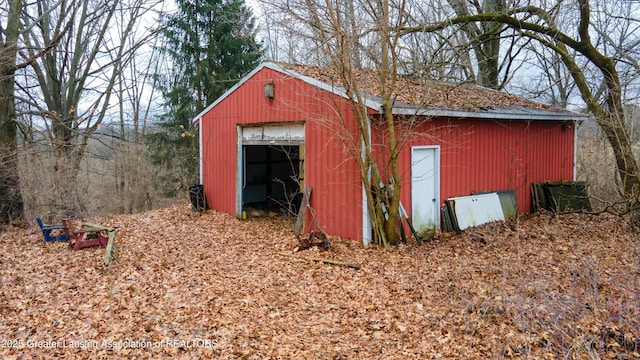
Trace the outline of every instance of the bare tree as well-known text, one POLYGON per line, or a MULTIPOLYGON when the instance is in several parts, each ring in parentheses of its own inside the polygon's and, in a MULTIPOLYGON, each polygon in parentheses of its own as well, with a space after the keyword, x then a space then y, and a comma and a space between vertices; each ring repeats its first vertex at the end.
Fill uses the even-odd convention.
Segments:
MULTIPOLYGON (((43 18, 25 16, 34 4, 26 4, 21 0, 11 0, 0 5, 0 17, 3 21, 0 26, 0 155, 0 224, 7 224, 23 216, 24 208, 20 187, 18 168, 17 135, 18 117, 16 111, 15 76, 16 72, 29 66, 49 51, 60 41, 71 25, 62 23, 49 34, 38 46, 31 49, 30 56, 19 59, 19 54, 25 45, 21 41, 22 35, 34 28, 42 25, 43 18)), ((56 11, 63 12, 64 2, 53 2, 44 10, 44 14, 56 11)))
MULTIPOLYGON (((151 209, 154 204, 153 187, 155 172, 145 154, 145 148, 144 137, 147 131, 157 97, 156 76, 161 63, 160 53, 156 47, 157 38, 153 38, 151 42, 137 51, 135 56, 123 66, 123 71, 118 75, 116 96, 118 105, 118 122, 112 125, 118 129, 109 133, 111 137, 109 143, 105 144, 111 151, 110 159, 114 161, 113 168, 115 190, 119 200, 118 213, 132 213, 151 209)), ((135 47, 138 40, 133 39, 130 46, 135 47)))
MULTIPOLYGON (((491 22, 484 22, 479 24, 470 22, 461 27, 469 41, 470 46, 473 50, 477 64, 477 82, 479 85, 495 89, 500 88, 499 73, 499 58, 501 38, 502 24, 491 22)), ((469 4, 475 9, 475 13, 498 13, 505 10, 506 4, 504 0, 484 0, 482 4, 476 1, 458 0, 447 0, 458 16, 468 16, 472 14, 469 4)))
MULTIPOLYGON (((505 35, 505 25, 493 22, 469 23, 457 28, 442 28, 437 31, 407 34, 400 39, 406 54, 403 58, 404 66, 414 74, 427 75, 433 79, 460 82, 473 82, 482 86, 500 90, 507 86, 522 63, 519 59, 522 55, 521 50, 528 40, 519 36, 505 35)), ((467 16, 477 14, 504 12, 514 4, 503 0, 484 0, 480 1, 464 0, 407 0, 406 23, 418 25, 443 22, 452 17, 467 16)))
POLYGON ((125 67, 132 59, 140 45, 146 40, 138 28, 140 20, 158 1, 132 0, 111 0, 107 1, 83 0, 76 2, 62 2, 59 11, 50 11, 50 1, 37 2, 35 6, 22 14, 25 19, 38 18, 41 22, 40 26, 28 28, 20 37, 24 46, 17 55, 23 59, 35 58, 30 69, 25 70, 24 82, 19 84, 20 109, 39 118, 46 131, 44 133, 55 157, 55 164, 48 170, 57 180, 55 188, 58 207, 68 214, 85 211, 79 195, 77 175, 90 138, 102 127, 106 119, 117 116, 117 108, 113 107, 113 95, 116 91, 116 86, 125 67), (40 58, 35 53, 45 44, 70 20, 71 28, 56 46, 40 58))
MULTIPOLYGON (((628 201, 628 208, 637 212, 640 204, 640 169, 633 153, 623 103, 621 78, 618 71, 621 61, 619 56, 610 53, 601 44, 593 41, 592 33, 597 30, 593 28, 592 8, 589 0, 575 0, 569 4, 574 5, 577 12, 575 28, 563 32, 556 21, 554 14, 562 8, 562 2, 544 7, 530 5, 513 8, 501 13, 487 13, 454 17, 443 22, 399 29, 404 34, 435 31, 452 26, 465 27, 472 23, 501 23, 514 30, 514 34, 532 39, 557 54, 572 77, 583 100, 604 133, 613 150, 620 182, 619 187, 622 194, 628 201), (594 88, 590 82, 597 75, 599 86, 594 88), (597 72, 587 73, 588 69, 580 61, 586 63, 597 72)), ((633 216, 636 221, 640 220, 640 216, 633 216)), ((572 24, 561 24, 567 26, 572 24)))
POLYGON ((400 34, 391 30, 403 26, 406 17, 405 2, 358 0, 339 2, 308 0, 291 0, 285 4, 272 2, 271 6, 286 15, 288 29, 299 29, 296 36, 308 43, 317 57, 309 62, 321 65, 337 76, 349 99, 356 122, 355 126, 343 122, 336 133, 343 142, 347 150, 358 165, 368 207, 367 211, 372 224, 374 242, 384 246, 398 241, 397 222, 401 189, 401 177, 398 166, 398 157, 403 145, 392 110, 393 100, 397 95, 397 78, 402 66, 400 34), (372 144, 371 119, 365 107, 364 92, 359 77, 363 71, 372 71, 375 75, 377 91, 381 96, 382 109, 380 121, 388 135, 385 144, 372 144), (383 163, 376 158, 376 145, 388 152, 389 160, 383 163))
POLYGON ((511 89, 523 95, 528 98, 537 100, 544 103, 550 104, 556 107, 565 109, 571 107, 571 101, 575 99, 577 89, 571 75, 563 64, 557 53, 545 47, 531 47, 529 52, 532 56, 526 66, 532 75, 526 77, 522 77, 517 81, 513 82, 509 85, 511 89))

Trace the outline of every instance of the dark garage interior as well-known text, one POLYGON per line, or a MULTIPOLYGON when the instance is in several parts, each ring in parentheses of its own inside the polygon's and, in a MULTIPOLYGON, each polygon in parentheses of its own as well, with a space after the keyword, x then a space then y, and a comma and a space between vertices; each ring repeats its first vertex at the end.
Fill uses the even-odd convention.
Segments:
POLYGON ((303 167, 302 153, 303 146, 275 145, 244 145, 243 150, 244 161, 243 194, 243 209, 248 208, 263 210, 272 210, 296 212, 299 205, 301 188, 304 181, 300 171, 303 167))

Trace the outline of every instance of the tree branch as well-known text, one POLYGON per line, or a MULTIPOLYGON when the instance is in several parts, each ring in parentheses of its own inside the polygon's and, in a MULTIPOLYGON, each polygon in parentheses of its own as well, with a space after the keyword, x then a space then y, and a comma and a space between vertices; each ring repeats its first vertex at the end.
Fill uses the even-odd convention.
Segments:
POLYGON ((591 42, 589 32, 590 15, 590 11, 589 0, 578 0, 580 15, 580 20, 578 28, 578 33, 583 44, 590 44, 591 42))
POLYGON ((441 30, 454 25, 466 25, 472 22, 499 22, 504 24, 515 30, 527 30, 546 35, 552 38, 562 42, 579 51, 584 51, 585 45, 557 29, 550 14, 540 8, 532 6, 517 8, 504 13, 489 13, 455 17, 438 23, 420 25, 422 26, 404 27, 399 29, 402 35, 420 32, 433 32, 441 30), (525 18, 537 17, 544 21, 548 25, 545 25, 523 20, 516 17, 518 15, 526 15, 525 18))
POLYGON ((52 49, 57 46, 66 33, 66 32, 70 30, 73 24, 73 19, 71 18, 67 23, 64 29, 58 34, 54 38, 50 43, 35 54, 31 56, 25 61, 21 63, 16 65, 16 70, 20 69, 25 68, 31 65, 34 61, 43 56, 47 53, 52 49))

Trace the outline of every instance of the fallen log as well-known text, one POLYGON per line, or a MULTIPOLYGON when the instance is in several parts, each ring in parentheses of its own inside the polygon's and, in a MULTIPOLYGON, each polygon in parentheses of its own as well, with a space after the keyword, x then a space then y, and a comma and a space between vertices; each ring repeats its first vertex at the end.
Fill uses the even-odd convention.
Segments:
POLYGON ((346 263, 339 261, 331 259, 315 257, 303 256, 298 256, 289 254, 282 252, 280 252, 276 253, 281 256, 290 257, 307 260, 312 261, 321 262, 334 265, 347 267, 352 268, 357 270, 361 269, 359 265, 346 263))

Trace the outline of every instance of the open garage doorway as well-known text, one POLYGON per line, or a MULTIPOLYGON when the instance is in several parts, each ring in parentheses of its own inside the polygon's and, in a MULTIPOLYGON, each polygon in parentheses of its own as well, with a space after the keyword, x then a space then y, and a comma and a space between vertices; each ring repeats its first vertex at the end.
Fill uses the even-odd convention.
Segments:
POLYGON ((303 180, 301 171, 302 167, 301 150, 304 146, 272 145, 244 145, 243 150, 244 159, 243 200, 243 210, 249 208, 253 210, 266 211, 275 211, 290 214, 297 212, 300 200, 301 186, 303 180))
POLYGON ((242 215, 274 213, 292 215, 297 214, 304 187, 304 123, 292 123, 288 124, 268 124, 241 128, 239 132, 242 136, 239 149, 238 179, 239 209, 242 215))

